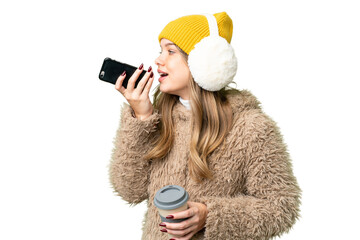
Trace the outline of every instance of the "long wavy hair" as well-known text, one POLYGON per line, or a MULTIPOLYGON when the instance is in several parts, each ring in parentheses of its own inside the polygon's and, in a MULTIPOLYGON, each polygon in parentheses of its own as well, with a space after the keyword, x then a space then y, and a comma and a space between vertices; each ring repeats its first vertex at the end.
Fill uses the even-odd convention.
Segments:
MULTIPOLYGON (((192 127, 190 145, 190 155, 188 160, 188 164, 190 175, 195 181, 199 182, 205 179, 211 179, 213 175, 209 168, 207 158, 224 140, 227 134, 230 130, 232 126, 232 110, 227 98, 228 94, 233 94, 239 92, 237 89, 229 87, 216 91, 209 91, 202 89, 192 78, 189 80, 190 92, 190 103, 192 115, 192 127)), ((153 102, 154 109, 158 109, 162 117, 159 124, 160 136, 156 138, 153 147, 146 155, 144 159, 151 160, 164 158, 168 154, 172 147, 174 140, 175 127, 172 118, 172 111, 179 98, 178 96, 161 92, 158 84, 154 95, 153 102)), ((188 55, 177 46, 176 47, 181 53, 187 63, 188 55)))

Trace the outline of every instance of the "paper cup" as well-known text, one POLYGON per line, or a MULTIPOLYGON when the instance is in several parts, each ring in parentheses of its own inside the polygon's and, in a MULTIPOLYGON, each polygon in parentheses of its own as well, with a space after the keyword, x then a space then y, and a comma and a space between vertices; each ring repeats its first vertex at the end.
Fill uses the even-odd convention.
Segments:
MULTIPOLYGON (((158 190, 154 198, 154 204, 158 209, 160 216, 162 222, 166 222, 177 223, 183 221, 187 219, 165 219, 168 215, 186 210, 188 207, 187 203, 189 196, 185 189, 179 186, 175 185, 168 185, 158 190)), ((172 236, 169 234, 170 238, 172 236)))

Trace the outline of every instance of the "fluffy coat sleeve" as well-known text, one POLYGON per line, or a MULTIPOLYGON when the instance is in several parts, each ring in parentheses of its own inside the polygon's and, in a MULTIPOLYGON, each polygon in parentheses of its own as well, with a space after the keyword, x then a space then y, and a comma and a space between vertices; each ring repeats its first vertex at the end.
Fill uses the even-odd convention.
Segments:
POLYGON ((241 151, 244 155, 245 163, 245 169, 240 173, 245 175, 245 186, 243 191, 233 198, 207 197, 201 200, 207 205, 209 212, 205 228, 205 239, 244 239, 248 240, 252 239, 263 240, 278 236, 285 232, 289 231, 292 226, 299 217, 299 208, 301 191, 293 174, 291 164, 287 150, 280 133, 274 121, 273 121, 259 110, 250 110, 244 116, 243 120, 245 124, 243 129, 245 138, 236 140, 244 147, 244 151, 241 151))
POLYGON ((109 170, 110 181, 115 191, 126 201, 133 204, 139 203, 148 198, 147 187, 149 183, 148 177, 149 169, 151 163, 143 158, 150 148, 150 142, 155 136, 156 138, 158 124, 160 120, 160 115, 156 109, 154 113, 145 120, 140 120, 135 117, 132 109, 129 105, 124 104, 122 111, 120 122, 114 141, 114 146, 110 163, 109 170))

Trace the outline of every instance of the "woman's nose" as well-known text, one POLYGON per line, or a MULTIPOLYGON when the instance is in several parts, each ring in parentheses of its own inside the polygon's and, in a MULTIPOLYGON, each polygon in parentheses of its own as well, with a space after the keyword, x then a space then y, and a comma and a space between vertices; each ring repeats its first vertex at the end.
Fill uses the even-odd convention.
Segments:
POLYGON ((164 61, 161 57, 161 55, 159 55, 155 60, 155 64, 158 65, 164 65, 164 61))

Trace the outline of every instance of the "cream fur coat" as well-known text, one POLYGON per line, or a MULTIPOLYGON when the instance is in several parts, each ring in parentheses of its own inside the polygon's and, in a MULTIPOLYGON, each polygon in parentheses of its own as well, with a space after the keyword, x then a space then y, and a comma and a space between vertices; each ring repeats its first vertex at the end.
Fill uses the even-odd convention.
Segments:
MULTIPOLYGON (((233 110, 233 127, 221 145, 208 158, 210 168, 214 176, 214 180, 206 180, 199 184, 190 178, 187 163, 189 152, 191 113, 178 101, 173 110, 173 115, 176 131, 173 147, 166 158, 149 162, 142 159, 149 149, 149 140, 158 136, 157 125, 161 117, 157 111, 143 122, 133 117, 133 110, 125 103, 122 111, 120 123, 114 142, 114 148, 109 170, 111 183, 114 189, 123 199, 132 204, 137 204, 147 199, 148 210, 145 216, 143 228, 143 240, 164 240, 169 239, 166 233, 161 233, 159 225, 161 221, 153 202, 156 191, 166 185, 178 185, 184 187, 190 195, 190 201, 201 202, 207 205, 209 211, 205 228, 196 234, 192 239, 220 240, 239 239, 243 240, 256 239, 268 239, 288 231, 299 217, 300 195, 301 191, 293 174, 291 162, 285 145, 276 123, 263 113, 256 98, 249 91, 241 91, 241 93, 227 97, 233 110)), ((118 238, 123 239, 124 235, 118 238)))

